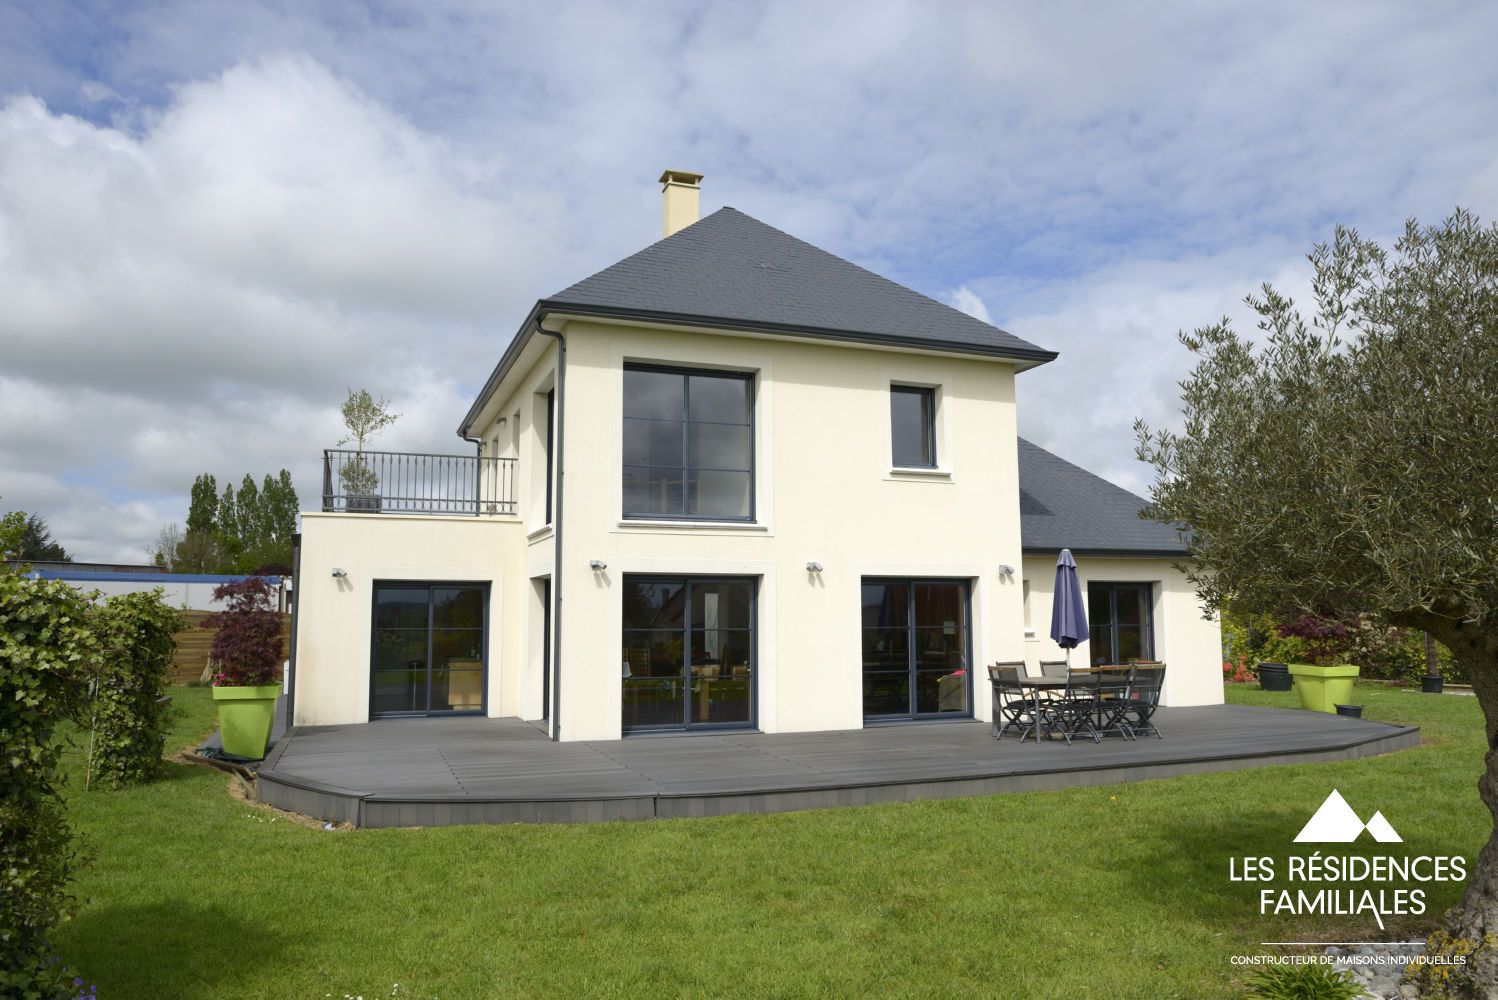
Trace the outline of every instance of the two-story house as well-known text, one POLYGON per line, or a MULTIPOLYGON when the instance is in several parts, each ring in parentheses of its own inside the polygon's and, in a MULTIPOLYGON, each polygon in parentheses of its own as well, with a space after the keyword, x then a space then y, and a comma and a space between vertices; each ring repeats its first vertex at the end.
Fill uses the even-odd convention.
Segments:
POLYGON ((1142 500, 1016 437, 1015 378, 1056 355, 726 207, 698 221, 699 175, 663 174, 665 239, 535 304, 457 429, 476 451, 466 456, 327 453, 322 511, 304 514, 298 553, 294 667, 288 695, 295 724, 359 723, 378 717, 474 713, 537 720, 558 740, 607 739, 634 733, 742 727, 777 733, 988 717, 986 663, 1064 658, 1048 639, 1054 564, 1061 547, 1074 551, 1088 597, 1092 635, 1073 655, 1084 661, 1166 660, 1166 705, 1221 702, 1220 633, 1173 562, 1186 553, 1175 531, 1137 518, 1142 500))

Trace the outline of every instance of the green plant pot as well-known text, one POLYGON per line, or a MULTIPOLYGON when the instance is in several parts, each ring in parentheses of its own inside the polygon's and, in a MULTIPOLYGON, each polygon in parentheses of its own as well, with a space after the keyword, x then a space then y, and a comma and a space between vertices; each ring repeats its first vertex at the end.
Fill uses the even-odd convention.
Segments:
POLYGON ((1305 664, 1291 664, 1288 668, 1304 709, 1332 714, 1336 713, 1336 705, 1350 703, 1354 679, 1358 676, 1359 667, 1354 665, 1317 666, 1305 664))
POLYGON ((213 687, 213 697, 218 706, 219 723, 223 748, 226 753, 249 760, 263 759, 271 733, 276 702, 281 690, 280 683, 260 686, 213 687))

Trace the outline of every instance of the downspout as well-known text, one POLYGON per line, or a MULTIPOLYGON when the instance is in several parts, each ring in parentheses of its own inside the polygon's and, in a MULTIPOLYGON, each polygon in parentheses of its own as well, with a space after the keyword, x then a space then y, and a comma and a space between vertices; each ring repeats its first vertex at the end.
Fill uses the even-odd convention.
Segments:
POLYGON ((465 434, 459 434, 462 439, 475 445, 475 451, 474 512, 475 516, 483 516, 483 490, 482 486, 484 441, 482 437, 472 437, 465 434))
POLYGON ((286 719, 285 725, 288 730, 292 728, 294 719, 295 685, 299 679, 297 665, 298 614, 300 603, 301 584, 300 579, 301 557, 301 533, 297 532, 292 535, 293 558, 291 584, 291 611, 288 672, 290 673, 290 683, 285 685, 286 719))
POLYGON ((555 483, 552 510, 554 557, 551 585, 552 606, 551 617, 552 634, 546 638, 551 644, 549 693, 552 701, 550 712, 552 741, 559 741, 561 725, 560 710, 560 679, 561 673, 560 638, 562 634, 563 518, 564 502, 564 422, 567 348, 565 336, 559 332, 548 331, 541 326, 538 317, 537 332, 556 340, 558 348, 557 372, 555 386, 555 412, 547 417, 555 425, 551 428, 553 438, 555 483))

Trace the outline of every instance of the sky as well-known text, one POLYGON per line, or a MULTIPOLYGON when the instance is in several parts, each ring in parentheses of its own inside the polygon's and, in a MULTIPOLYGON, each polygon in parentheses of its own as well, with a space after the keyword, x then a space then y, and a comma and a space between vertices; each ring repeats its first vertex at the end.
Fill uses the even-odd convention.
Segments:
POLYGON ((469 453, 454 429, 532 303, 659 238, 661 169, 704 172, 703 214, 726 204, 1061 354, 1058 360, 1018 377, 1021 434, 1138 493, 1151 475, 1134 457, 1134 418, 1176 426, 1179 383, 1192 363, 1175 334, 1230 316, 1252 329, 1242 298, 1266 281, 1297 295, 1308 286, 1307 251, 1340 223, 1387 240, 1411 217, 1435 223, 1458 205, 1498 218, 1498 5, 1440 3, 1068 4, 822 2, 650 3, 10 3, 0 0, 0 508, 40 512, 75 559, 142 561, 162 525, 184 521, 192 478, 207 471, 223 483, 290 468, 305 505, 317 502, 321 451, 342 437, 337 407, 351 386, 388 397, 402 418, 377 441, 384 449, 469 453))

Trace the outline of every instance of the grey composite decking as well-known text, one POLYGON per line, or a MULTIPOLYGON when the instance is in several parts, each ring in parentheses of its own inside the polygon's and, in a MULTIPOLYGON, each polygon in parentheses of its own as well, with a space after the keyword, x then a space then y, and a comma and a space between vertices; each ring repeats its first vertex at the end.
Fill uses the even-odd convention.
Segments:
POLYGON ((1166 738, 1074 743, 995 741, 986 722, 946 722, 798 734, 729 733, 555 744, 533 724, 513 719, 466 718, 387 720, 360 725, 293 728, 278 744, 257 773, 261 801, 310 816, 371 827, 513 822, 573 822, 770 812, 1102 784, 1277 764, 1352 759, 1418 746, 1419 729, 1303 711, 1247 706, 1160 709, 1156 719, 1166 738))

